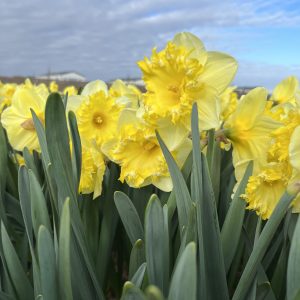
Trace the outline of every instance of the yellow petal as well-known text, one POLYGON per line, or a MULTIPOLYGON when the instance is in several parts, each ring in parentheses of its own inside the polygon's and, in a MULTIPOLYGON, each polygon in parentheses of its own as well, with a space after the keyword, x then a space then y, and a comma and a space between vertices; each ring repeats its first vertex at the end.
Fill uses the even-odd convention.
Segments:
POLYGON ((203 66, 206 62, 207 58, 207 53, 205 49, 204 45, 200 39, 196 36, 190 33, 186 32, 184 32, 176 34, 172 41, 175 45, 184 47, 190 51, 192 53, 188 56, 191 58, 196 58, 203 66))
POLYGON ((159 120, 162 122, 160 122, 158 131, 167 147, 169 151, 173 151, 175 149, 186 139, 189 134, 189 130, 184 125, 180 123, 175 125, 168 119, 159 120))
POLYGON ((34 90, 35 89, 25 88, 19 88, 15 93, 12 99, 12 105, 15 109, 16 113, 21 115, 24 117, 31 117, 31 113, 30 109, 33 109, 37 114, 44 111, 46 99, 39 96, 34 90))
POLYGON ((300 172, 300 126, 299 126, 295 128, 291 137, 289 148, 289 154, 290 162, 293 168, 300 172))
POLYGON ((238 125, 243 125, 243 130, 247 130, 253 126, 258 116, 260 116, 264 111, 266 103, 268 92, 265 88, 258 87, 252 90, 246 95, 242 97, 239 103, 235 112, 229 117, 228 122, 225 123, 225 127, 230 127, 234 128, 238 125))
MULTIPOLYGON (((217 92, 214 88, 207 86, 205 86, 200 92, 199 98, 195 99, 198 105, 199 123, 200 130, 208 130, 214 128, 218 128, 220 124, 220 102, 217 96, 217 92)), ((186 122, 190 123, 190 116, 186 122)))
POLYGON ((272 98, 272 99, 281 103, 287 102, 294 99, 297 90, 299 85, 298 79, 294 76, 290 76, 283 80, 277 85, 273 91, 272 98))
POLYGON ((226 88, 232 81, 236 73, 238 65, 235 59, 229 55, 217 52, 208 52, 208 58, 201 76, 201 81, 204 82, 208 85, 213 87, 217 89, 218 93, 222 93, 226 88))
POLYGON ((86 96, 97 93, 97 92, 102 91, 106 94, 104 95, 108 95, 108 91, 106 83, 101 80, 94 80, 96 81, 89 82, 83 89, 81 93, 81 95, 86 96))
POLYGON ((161 190, 165 192, 169 192, 172 191, 173 187, 173 185, 171 177, 159 177, 155 182, 154 180, 153 185, 160 189, 161 190))
POLYGON ((79 95, 72 95, 74 96, 69 96, 67 102, 67 111, 72 111, 76 113, 77 109, 78 109, 82 102, 87 101, 88 101, 88 97, 87 96, 79 95))

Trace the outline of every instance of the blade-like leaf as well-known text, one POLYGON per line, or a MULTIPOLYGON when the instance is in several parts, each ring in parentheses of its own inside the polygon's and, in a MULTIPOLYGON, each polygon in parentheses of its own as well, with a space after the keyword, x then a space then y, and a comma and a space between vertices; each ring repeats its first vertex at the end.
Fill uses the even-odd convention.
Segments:
POLYGON ((288 259, 287 280, 287 298, 288 300, 297 299, 296 297, 300 289, 299 287, 300 277, 300 254, 299 250, 300 244, 300 218, 298 215, 298 218, 296 226, 293 235, 288 259))
POLYGON ((141 287, 142 281, 143 283, 144 276, 146 269, 146 263, 143 263, 138 269, 131 279, 131 281, 135 286, 140 287, 141 287))
POLYGON ((197 288, 197 282, 196 259, 196 243, 192 242, 187 245, 177 265, 172 278, 170 286, 170 290, 169 294, 168 299, 177 300, 187 299, 192 300, 196 300, 197 288))
POLYGON ((50 234, 48 230, 45 226, 41 225, 38 232, 38 254, 40 270, 43 300, 54 300, 58 299, 58 284, 56 274, 57 276, 56 263, 56 258, 54 248, 53 241, 50 234))
POLYGON ((146 261, 145 256, 145 248, 144 243, 141 239, 137 240, 133 247, 130 255, 129 272, 129 278, 132 278, 133 276, 137 271, 140 266, 146 261))
POLYGON ((66 198, 62 211, 60 224, 59 237, 58 262, 59 287, 60 295, 61 299, 71 300, 73 299, 72 292, 71 276, 72 270, 71 271, 70 248, 70 233, 71 229, 70 220, 70 200, 66 198))
POLYGON ((1 222, 1 235, 2 241, 3 253, 10 277, 13 285, 15 289, 17 295, 19 299, 29 300, 34 299, 33 290, 26 275, 18 257, 12 244, 9 237, 3 222, 1 222))
POLYGON ((228 294, 225 269, 220 238, 220 233, 217 214, 216 205, 214 197, 214 193, 211 181, 206 158, 200 151, 200 148, 199 139, 200 141, 197 105, 194 103, 192 111, 192 127, 193 149, 193 166, 191 182, 192 182, 192 199, 196 202, 197 210, 198 239, 199 241, 199 253, 200 285, 199 290, 201 298, 215 299, 227 299, 229 298, 228 294))
POLYGON ((159 143, 167 163, 170 174, 172 179, 174 192, 175 192, 176 202, 178 213, 180 229, 180 234, 182 229, 182 228, 187 226, 188 222, 188 217, 192 202, 186 183, 183 176, 174 159, 163 141, 158 133, 156 133, 157 137, 159 143))
POLYGON ((246 206, 246 202, 242 199, 240 197, 244 192, 250 176, 251 176, 253 168, 253 161, 248 165, 242 180, 239 185, 237 190, 234 195, 233 199, 223 225, 221 233, 221 240, 223 251, 224 260, 226 272, 228 272, 229 269, 237 248, 241 233, 242 229, 246 206))
POLYGON ((167 293, 167 284, 168 284, 165 280, 166 277, 165 272, 168 271, 168 266, 166 270, 166 264, 168 264, 168 258, 165 257, 165 253, 164 249, 166 241, 164 231, 164 216, 160 201, 156 195, 153 195, 150 199, 146 209, 145 216, 145 237, 146 253, 147 271, 150 285, 151 283, 159 287, 165 293, 167 293))
POLYGON ((144 239, 144 233, 142 225, 140 219, 136 210, 132 202, 127 195, 121 192, 115 192, 114 197, 115 204, 120 216, 128 236, 133 246, 137 240, 140 239, 144 239))
POLYGON ((247 292, 254 278, 261 261, 279 225, 292 201, 295 196, 285 193, 280 200, 270 218, 264 227, 258 240, 252 252, 244 270, 238 284, 232 299, 235 300, 243 299, 247 292))
POLYGON ((78 187, 80 180, 81 173, 82 153, 81 142, 77 125, 77 122, 76 117, 74 112, 70 111, 68 114, 69 123, 71 136, 72 140, 72 145, 74 150, 72 153, 72 162, 74 173, 75 181, 78 187))
POLYGON ((28 172, 30 185, 30 191, 31 209, 31 213, 33 228, 36 237, 38 236, 39 226, 44 225, 50 233, 52 231, 50 223, 49 214, 47 208, 46 201, 41 187, 33 171, 29 170, 28 172))

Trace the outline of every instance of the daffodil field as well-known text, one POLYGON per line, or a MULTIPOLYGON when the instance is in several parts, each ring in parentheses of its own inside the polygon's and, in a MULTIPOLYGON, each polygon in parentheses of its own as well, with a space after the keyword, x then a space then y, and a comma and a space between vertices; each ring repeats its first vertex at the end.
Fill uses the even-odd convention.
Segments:
POLYGON ((70 86, 61 92, 57 83, 35 84, 28 79, 22 84, 0 83, 0 217, 1 221, 0 244, 0 299, 41 300, 70 299, 147 299, 152 300, 235 299, 300 299, 300 195, 300 92, 297 78, 293 76, 284 79, 271 91, 259 86, 240 96, 232 84, 238 65, 234 58, 224 53, 207 51, 199 38, 190 33, 179 33, 160 51, 154 48, 151 56, 138 62, 145 85, 145 91, 117 79, 109 86, 101 80, 92 81, 81 88, 70 86))

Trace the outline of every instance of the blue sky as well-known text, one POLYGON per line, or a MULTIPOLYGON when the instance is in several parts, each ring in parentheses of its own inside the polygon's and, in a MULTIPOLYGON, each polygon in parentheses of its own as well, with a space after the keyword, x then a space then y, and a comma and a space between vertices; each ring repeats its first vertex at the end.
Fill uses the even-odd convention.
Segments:
POLYGON ((109 0, 54 0, 50 1, 30 0, 0 0, 0 75, 38 75, 47 73, 49 70, 53 72, 76 70, 91 80, 99 78, 106 80, 128 77, 141 77, 136 62, 151 53, 152 46, 160 48, 178 32, 189 31, 198 35, 204 42, 207 49, 226 52, 234 56, 239 61, 239 69, 234 84, 246 86, 262 85, 271 88, 284 77, 291 74, 300 77, 300 1, 290 0, 283 1, 271 0, 171 0, 109 0))

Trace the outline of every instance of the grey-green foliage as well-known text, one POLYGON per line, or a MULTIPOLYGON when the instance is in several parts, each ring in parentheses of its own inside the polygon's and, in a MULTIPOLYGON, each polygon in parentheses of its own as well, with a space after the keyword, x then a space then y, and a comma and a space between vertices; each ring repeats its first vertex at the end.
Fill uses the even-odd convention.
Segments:
POLYGON ((0 273, 0 299, 146 299, 150 300, 175 299, 283 299, 300 299, 299 222, 295 216, 286 213, 294 197, 287 194, 283 196, 269 221, 261 222, 255 214, 246 210, 246 204, 239 196, 244 193, 248 179, 252 172, 251 162, 233 197, 231 195, 235 181, 230 153, 223 153, 210 130, 207 156, 200 151, 197 105, 193 106, 191 125, 192 131, 193 150, 181 171, 158 133, 157 137, 168 166, 174 185, 174 190, 170 194, 161 192, 150 186, 135 190, 119 182, 119 166, 109 162, 104 177, 102 195, 94 200, 91 195, 78 194, 82 158, 80 139, 75 115, 71 112, 66 119, 65 105, 59 94, 50 94, 46 106, 45 127, 32 110, 33 118, 41 148, 41 154, 31 153, 24 148, 25 165, 19 168, 12 160, 13 154, 8 146, 4 130, 0 125, 0 210, 1 228, 0 251, 1 264, 0 273))

